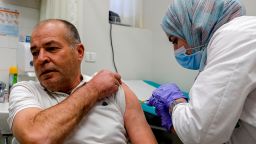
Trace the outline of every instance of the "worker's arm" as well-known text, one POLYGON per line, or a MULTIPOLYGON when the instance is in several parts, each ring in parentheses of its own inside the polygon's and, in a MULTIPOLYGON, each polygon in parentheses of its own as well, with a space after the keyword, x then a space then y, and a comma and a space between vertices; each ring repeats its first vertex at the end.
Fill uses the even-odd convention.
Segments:
POLYGON ((256 52, 254 48, 256 45, 256 41, 250 37, 256 37, 256 33, 253 34, 247 30, 256 28, 255 21, 249 24, 253 24, 245 28, 243 26, 248 24, 242 21, 233 21, 234 26, 244 28, 238 30, 228 27, 232 25, 224 25, 218 30, 214 34, 211 40, 211 44, 207 48, 207 64, 203 71, 198 75, 196 80, 191 88, 189 93, 190 99, 189 103, 181 103, 174 107, 172 114, 173 126, 177 134, 183 143, 211 144, 212 143, 225 143, 230 140, 231 136, 237 136, 234 133, 235 127, 238 121, 243 115, 244 112, 249 112, 250 109, 245 109, 248 103, 245 103, 251 100, 248 98, 255 87, 255 81, 251 81, 256 78, 256 71, 255 67, 256 57, 255 58, 256 52), (233 39, 235 35, 239 35, 239 38, 233 39))
POLYGON ((33 144, 31 143, 56 144, 61 144, 65 139, 67 135, 71 133, 75 126, 79 123, 83 116, 87 114, 89 110, 93 107, 96 102, 106 96, 109 96, 116 92, 118 89, 119 78, 115 78, 112 73, 104 72, 98 74, 90 81, 85 85, 81 87, 63 101, 58 104, 54 106, 44 110, 39 108, 28 108, 24 109, 17 113, 15 117, 13 122, 12 129, 14 135, 20 143, 26 143, 33 144))
MULTIPOLYGON (((179 98, 175 100, 176 105, 175 103, 175 105, 171 105, 169 108, 169 112, 172 112, 174 107, 178 104, 181 103, 187 103, 187 100, 183 98, 179 98)), ((170 130, 171 130, 172 133, 176 134, 174 127, 172 126, 170 130)))
POLYGON ((124 119, 125 119, 125 127, 127 131, 129 137, 131 141, 131 143, 136 144, 153 144, 157 143, 152 131, 145 118, 143 111, 137 98, 133 92, 123 83, 122 86, 124 90, 126 99, 126 107, 124 119))

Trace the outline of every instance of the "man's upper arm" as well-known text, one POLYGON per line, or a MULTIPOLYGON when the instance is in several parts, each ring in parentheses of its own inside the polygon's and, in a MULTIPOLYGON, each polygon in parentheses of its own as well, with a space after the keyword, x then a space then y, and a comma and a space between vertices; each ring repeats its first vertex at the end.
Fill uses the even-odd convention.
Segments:
POLYGON ((148 144, 153 143, 157 143, 153 134, 145 118, 143 111, 137 98, 133 92, 129 89, 129 87, 124 84, 122 84, 123 90, 124 88, 126 102, 126 106, 124 118, 125 127, 127 131, 129 137, 132 143, 146 143, 148 144))
POLYGON ((39 103, 36 99, 34 95, 32 93, 30 89, 29 91, 29 84, 28 84, 25 82, 21 82, 17 84, 12 88, 9 98, 9 115, 8 122, 11 129, 14 118, 18 112, 26 108, 41 108, 40 104, 39 103))
POLYGON ((29 120, 31 120, 33 116, 41 110, 40 104, 38 102, 35 97, 27 87, 21 84, 16 84, 12 89, 9 99, 9 114, 8 123, 10 128, 13 132, 15 135, 17 131, 19 129, 23 130, 21 129, 25 128, 25 127, 29 120))

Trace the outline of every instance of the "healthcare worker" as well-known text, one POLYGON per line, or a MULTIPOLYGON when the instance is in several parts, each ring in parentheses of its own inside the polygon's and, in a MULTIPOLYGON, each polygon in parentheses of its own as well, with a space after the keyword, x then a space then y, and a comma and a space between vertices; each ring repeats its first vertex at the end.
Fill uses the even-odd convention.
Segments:
POLYGON ((189 93, 190 99, 186 99, 176 84, 164 84, 153 92, 152 97, 148 100, 149 105, 155 106, 157 114, 161 117, 162 125, 169 131, 173 128, 183 143, 188 144, 221 144, 225 143, 240 144, 256 144, 256 17, 250 16, 243 16, 245 11, 241 3, 237 0, 173 0, 166 14, 163 19, 162 26, 170 41, 174 46, 175 56, 178 63, 185 68, 200 71, 189 93))

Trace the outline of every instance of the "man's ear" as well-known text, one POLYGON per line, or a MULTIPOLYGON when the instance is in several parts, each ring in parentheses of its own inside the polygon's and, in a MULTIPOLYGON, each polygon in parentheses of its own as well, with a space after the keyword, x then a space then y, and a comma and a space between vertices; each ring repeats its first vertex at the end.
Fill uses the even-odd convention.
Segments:
POLYGON ((76 50, 79 58, 82 62, 82 60, 84 56, 85 49, 83 45, 84 44, 79 43, 81 44, 77 44, 76 50))

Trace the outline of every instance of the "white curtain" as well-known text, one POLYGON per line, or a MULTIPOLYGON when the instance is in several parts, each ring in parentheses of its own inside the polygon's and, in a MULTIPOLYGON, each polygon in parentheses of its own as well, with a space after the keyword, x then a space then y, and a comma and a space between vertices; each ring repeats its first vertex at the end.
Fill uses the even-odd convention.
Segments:
POLYGON ((130 25, 136 27, 143 27, 143 0, 110 0, 110 10, 118 14, 120 14, 119 15, 121 19, 121 23, 124 24, 130 25))
POLYGON ((71 22, 75 25, 78 25, 78 17, 79 15, 78 10, 79 4, 79 0, 42 0, 41 3, 40 20, 52 18, 56 18, 63 19, 67 20, 71 22))
MULTIPOLYGON (((71 22, 76 25, 78 25, 79 16, 81 15, 79 12, 79 5, 81 5, 83 0, 41 0, 41 5, 40 20, 52 18, 59 18, 67 20, 71 22)), ((110 10, 116 13, 118 13, 121 18, 121 23, 124 24, 130 25, 136 27, 143 27, 143 0, 109 0, 110 2, 110 10)))

